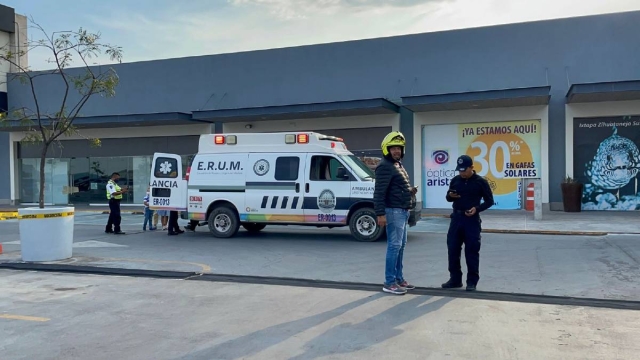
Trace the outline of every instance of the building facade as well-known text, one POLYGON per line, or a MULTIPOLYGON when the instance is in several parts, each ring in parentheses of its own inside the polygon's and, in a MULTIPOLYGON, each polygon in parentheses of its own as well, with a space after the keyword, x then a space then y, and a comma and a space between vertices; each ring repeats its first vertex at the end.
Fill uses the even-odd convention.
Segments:
MULTIPOLYGON (((151 157, 154 151, 173 152, 183 155, 186 161, 197 149, 197 136, 204 133, 295 131, 317 131, 343 137, 351 151, 363 156, 378 158, 381 139, 389 130, 403 131, 410 145, 404 162, 415 184, 420 185, 418 197, 423 208, 449 208, 443 198, 458 155, 466 152, 474 157, 479 172, 490 180, 498 201, 497 209, 519 209, 530 178, 541 179, 543 207, 562 210, 561 184, 568 175, 586 184, 584 210, 639 210, 637 185, 640 156, 634 155, 640 142, 640 47, 636 38, 640 12, 622 13, 506 25, 269 50, 130 63, 114 65, 121 81, 114 99, 91 99, 77 123, 84 137, 100 137, 103 146, 92 149, 83 138, 66 138, 48 154, 45 202, 56 204, 104 203, 104 185, 110 173, 117 170, 135 191, 124 201, 138 205, 147 187, 151 157)), ((16 204, 36 202, 37 196, 39 151, 21 144, 22 133, 16 126, 0 139, 0 147, 8 150, 1 161, 0 199, 16 204)), ((59 78, 44 76, 37 83, 49 96, 41 99, 41 106, 52 109, 59 105, 59 78)), ((31 103, 28 87, 13 81, 8 86, 9 107, 27 106, 31 103)))
MULTIPOLYGON (((0 4, 0 47, 1 51, 9 51, 17 53, 26 48, 27 38, 27 20, 25 16, 16 14, 14 9, 0 4)), ((0 173, 0 186, 3 190, 0 193, 0 205, 11 202, 10 192, 11 186, 9 170, 15 168, 15 154, 9 153, 11 151, 10 140, 10 134, 6 132, 0 132, 0 173)), ((8 99, 7 92, 8 74, 20 71, 19 67, 28 67, 28 55, 25 53, 16 59, 18 66, 15 66, 8 63, 0 62, 0 111, 4 112, 8 110, 8 99)))

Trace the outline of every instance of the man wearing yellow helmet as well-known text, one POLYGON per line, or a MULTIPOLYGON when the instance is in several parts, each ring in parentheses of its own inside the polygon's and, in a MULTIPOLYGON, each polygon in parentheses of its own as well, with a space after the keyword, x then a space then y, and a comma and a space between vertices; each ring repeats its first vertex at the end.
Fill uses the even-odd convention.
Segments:
POLYGON ((415 289, 403 278, 403 255, 407 239, 407 226, 409 218, 409 212, 415 205, 415 195, 418 189, 410 184, 409 177, 401 162, 405 154, 406 142, 404 135, 399 132, 391 132, 382 140, 381 149, 384 157, 375 170, 376 176, 374 198, 374 202, 378 225, 382 227, 386 225, 387 241, 387 247, 385 273, 385 281, 382 291, 401 295, 406 293, 408 289, 415 289))

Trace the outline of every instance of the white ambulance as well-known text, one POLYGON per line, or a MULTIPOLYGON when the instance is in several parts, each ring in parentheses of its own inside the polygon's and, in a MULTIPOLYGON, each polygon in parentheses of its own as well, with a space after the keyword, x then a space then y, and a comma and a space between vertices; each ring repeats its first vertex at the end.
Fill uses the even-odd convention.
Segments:
MULTIPOLYGON (((250 133, 217 135, 207 134, 200 136, 198 151, 184 175, 180 154, 154 153, 150 183, 150 208, 154 210, 174 210, 186 213, 186 218, 207 224, 214 237, 226 238, 235 236, 241 226, 249 232, 257 232, 269 225, 300 225, 331 228, 348 226, 352 235, 359 241, 376 241, 385 235, 384 228, 378 227, 373 209, 374 172, 357 157, 348 150, 342 139, 311 132, 298 133, 250 133)), ((409 225, 414 227, 417 218, 416 209, 412 209, 409 225)))

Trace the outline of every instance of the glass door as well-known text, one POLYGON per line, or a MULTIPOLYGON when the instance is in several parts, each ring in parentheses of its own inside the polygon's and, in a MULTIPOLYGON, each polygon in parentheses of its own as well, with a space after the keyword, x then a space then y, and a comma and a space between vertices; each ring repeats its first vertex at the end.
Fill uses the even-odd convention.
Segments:
POLYGON ((90 173, 90 163, 89 158, 71 158, 69 161, 69 183, 72 188, 68 198, 71 204, 90 204, 92 184, 90 173))
MULTIPOLYGON (((69 180, 69 166, 68 159, 47 159, 45 163, 44 174, 44 202, 46 206, 55 205, 65 205, 69 204, 69 194, 72 190, 69 180)), ((22 204, 37 204, 39 200, 40 178, 40 159, 22 159, 21 170, 22 177, 21 188, 22 204)))
POLYGON ((45 174, 45 184, 51 184, 46 187, 50 190, 45 192, 45 202, 49 202, 55 205, 65 205, 69 204, 69 195, 73 190, 73 184, 70 184, 69 179, 69 164, 68 159, 47 159, 47 162, 45 166, 45 172, 51 176, 47 179, 45 174))
POLYGON ((150 176, 152 164, 152 156, 138 156, 133 158, 133 168, 132 175, 133 187, 132 185, 133 190, 132 194, 134 198, 132 200, 134 204, 142 204, 148 188, 150 181, 150 176))

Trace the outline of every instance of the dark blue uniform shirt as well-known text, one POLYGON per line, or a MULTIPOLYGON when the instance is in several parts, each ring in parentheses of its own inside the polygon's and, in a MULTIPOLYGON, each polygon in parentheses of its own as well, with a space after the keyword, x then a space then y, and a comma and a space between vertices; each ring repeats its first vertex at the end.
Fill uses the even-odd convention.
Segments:
POLYGON ((469 210, 473 207, 476 207, 477 213, 484 211, 494 205, 493 195, 490 187, 488 181, 475 173, 469 178, 465 179, 458 175, 453 178, 450 183, 449 189, 447 190, 446 199, 449 202, 453 202, 453 209, 456 210, 465 211, 469 210), (457 191, 457 194, 462 197, 455 199, 449 196, 449 191, 453 189, 457 191), (482 198, 483 203, 480 202, 482 198))

